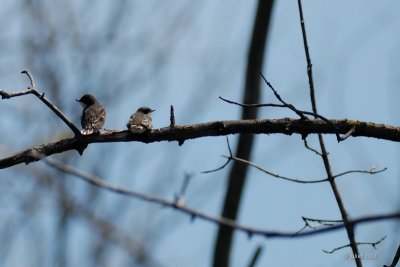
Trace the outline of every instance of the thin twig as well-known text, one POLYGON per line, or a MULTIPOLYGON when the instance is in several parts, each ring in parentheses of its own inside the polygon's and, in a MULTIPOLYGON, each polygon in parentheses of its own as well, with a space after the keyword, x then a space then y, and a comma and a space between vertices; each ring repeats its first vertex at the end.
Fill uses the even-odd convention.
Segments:
POLYGON ((8 93, 2 90, 0 90, 0 95, 1 95, 3 99, 8 99, 14 97, 16 97, 29 94, 33 94, 38 97, 41 101, 55 113, 69 128, 74 132, 75 136, 81 136, 81 134, 78 128, 66 117, 64 113, 49 100, 44 96, 44 93, 40 93, 36 88, 35 83, 33 77, 30 73, 29 71, 25 70, 20 73, 27 75, 30 81, 31 85, 27 90, 19 91, 21 92, 12 93, 8 93))
MULTIPOLYGON (((357 245, 371 245, 375 250, 376 248, 376 246, 382 242, 387 236, 385 235, 384 237, 379 240, 375 242, 357 242, 357 245)), ((341 246, 333 249, 329 251, 323 249, 322 251, 326 253, 332 254, 333 253, 339 250, 344 248, 352 246, 350 244, 346 244, 348 245, 341 246)))
POLYGON ((341 136, 340 137, 340 141, 344 141, 345 140, 355 132, 356 128, 355 126, 351 128, 345 135, 341 136))
POLYGON ((389 265, 383 265, 383 267, 395 267, 399 261, 400 257, 400 245, 399 245, 396 252, 392 262, 391 265, 387 266, 389 265))
MULTIPOLYGON (((147 202, 156 203, 166 207, 169 207, 187 214, 193 218, 198 218, 244 232, 250 235, 258 235, 270 238, 291 238, 295 233, 291 232, 277 231, 273 231, 257 228, 236 223, 236 221, 226 218, 212 215, 184 206, 177 206, 175 201, 170 201, 153 195, 142 193, 113 185, 106 182, 97 176, 83 172, 69 165, 53 159, 51 158, 44 158, 44 155, 32 152, 32 157, 39 158, 48 165, 58 170, 72 175, 92 185, 114 193, 142 200, 147 202)), ((371 216, 362 217, 349 222, 349 224, 353 226, 370 222, 374 222, 393 219, 400 220, 400 211, 394 213, 371 216)), ((345 226, 342 224, 311 231, 307 231, 297 235, 296 238, 314 235, 339 230, 345 226)))
POLYGON ((317 219, 309 218, 302 216, 302 219, 304 223, 304 226, 298 231, 297 231, 293 237, 300 233, 305 229, 307 228, 312 229, 316 229, 325 226, 330 226, 338 224, 344 222, 341 220, 335 220, 317 219), (315 223, 316 222, 319 224, 314 226, 309 223, 311 222, 315 223))
POLYGON ((287 106, 282 104, 275 104, 271 103, 265 104, 246 104, 240 103, 224 98, 220 96, 219 95, 219 99, 223 100, 225 102, 243 107, 257 108, 262 107, 274 107, 287 108, 287 106))
POLYGON ((215 169, 204 171, 200 172, 204 174, 220 171, 218 170, 220 170, 225 168, 230 162, 232 158, 228 157, 227 156, 227 161, 221 166, 215 169))
POLYGON ((284 105, 293 111, 298 115, 299 115, 301 119, 308 120, 308 119, 305 115, 304 117, 304 113, 298 110, 291 104, 289 104, 285 102, 274 88, 272 85, 260 71, 260 74, 261 76, 268 86, 273 92, 276 98, 284 105))
MULTIPOLYGON (((322 120, 335 129, 336 130, 332 133, 336 135, 338 142, 342 141, 338 133, 340 130, 332 121, 319 114, 307 111, 300 110, 296 109, 293 105, 289 104, 270 104, 272 103, 264 104, 245 104, 237 102, 224 98, 220 96, 219 98, 225 102, 243 107, 255 108, 264 107, 272 107, 289 108, 292 110, 296 110, 295 113, 298 114, 303 114, 302 120, 306 120, 304 118, 308 120, 304 115, 304 114, 308 115, 313 116, 322 120)), ((266 77, 262 76, 265 82, 270 83, 264 78, 266 77)))
POLYGON ((23 74, 26 74, 27 75, 29 79, 31 84, 31 88, 35 89, 36 88, 34 79, 33 78, 33 77, 28 70, 24 70, 20 72, 23 74))
MULTIPOLYGON (((322 134, 318 134, 319 141, 322 155, 322 158, 328 178, 342 217, 346 230, 350 243, 351 248, 354 255, 359 255, 359 253, 355 238, 354 230, 353 226, 349 224, 348 216, 342 199, 333 177, 327 150, 326 150, 322 134)), ((307 65, 307 70, 309 85, 310 96, 313 114, 314 113, 318 114, 317 106, 316 102, 314 86, 311 59, 309 51, 306 32, 304 20, 301 0, 298 0, 298 6, 303 40, 306 57, 307 65)), ((362 263, 360 258, 355 257, 355 262, 357 267, 362 267, 362 263)), ((339 132, 336 133, 338 142, 340 142, 339 132)))
POLYGON ((185 173, 183 182, 182 183, 179 193, 176 194, 175 199, 175 204, 178 206, 184 206, 185 204, 185 194, 188 187, 190 181, 193 176, 192 174, 186 173, 185 173))
POLYGON ((184 178, 179 194, 180 196, 184 196, 188 187, 189 183, 191 179, 192 177, 193 179, 193 174, 185 173, 184 178))
POLYGON ((170 107, 170 126, 171 128, 175 127, 175 121, 174 108, 172 104, 170 107))
POLYGON ((227 157, 227 161, 221 166, 215 169, 204 171, 200 172, 204 174, 205 174, 213 172, 216 172, 226 167, 230 162, 233 157, 232 151, 230 145, 228 137, 226 137, 227 145, 229 153, 229 157, 227 157))
POLYGON ((255 250, 250 262, 249 261, 248 267, 255 267, 260 256, 262 252, 264 247, 260 245, 258 245, 256 249, 257 250, 255 250))
MULTIPOLYGON (((278 99, 282 103, 301 117, 301 119, 308 119, 308 118, 304 116, 304 114, 311 115, 322 120, 326 122, 337 130, 339 129, 333 124, 332 124, 331 120, 328 119, 314 111, 312 112, 305 111, 299 110, 292 105, 293 104, 288 104, 282 100, 282 99, 278 93, 271 84, 261 72, 260 74, 261 76, 270 89, 272 90, 274 94, 278 99)), ((338 142, 343 141, 340 137, 338 132, 335 133, 338 142)))
MULTIPOLYGON (((291 178, 280 175, 267 170, 249 161, 239 158, 235 157, 231 157, 231 159, 242 163, 247 164, 273 177, 288 181, 298 183, 308 184, 315 183, 319 183, 328 181, 328 179, 311 180, 307 181, 308 180, 302 180, 295 178, 291 178)), ((224 156, 225 157, 229 158, 230 157, 224 156)))
POLYGON ((320 156, 322 156, 322 153, 318 151, 317 150, 312 148, 308 145, 307 138, 305 138, 303 139, 305 147, 309 150, 320 156))
POLYGON ((362 173, 371 174, 375 174, 383 172, 387 170, 387 167, 382 168, 384 169, 377 170, 373 169, 367 170, 351 170, 340 173, 333 176, 334 179, 341 176, 353 173, 362 173))
POLYGON ((307 222, 316 222, 326 226, 327 225, 331 225, 331 224, 343 222, 342 220, 335 220, 321 219, 317 219, 305 217, 303 215, 302 219, 307 222))
MULTIPOLYGON (((227 162, 225 164, 218 168, 214 170, 203 172, 201 173, 206 173, 218 171, 222 169, 232 160, 234 160, 242 163, 247 164, 273 177, 292 182, 306 184, 320 183, 329 181, 329 178, 320 179, 312 180, 303 180, 296 178, 292 178, 280 175, 265 169, 254 163, 231 155, 229 156, 222 156, 226 158, 227 158, 227 162)), ((388 169, 386 168, 379 170, 350 170, 333 176, 333 179, 347 174, 356 173, 364 173, 373 175, 384 171, 388 169)))

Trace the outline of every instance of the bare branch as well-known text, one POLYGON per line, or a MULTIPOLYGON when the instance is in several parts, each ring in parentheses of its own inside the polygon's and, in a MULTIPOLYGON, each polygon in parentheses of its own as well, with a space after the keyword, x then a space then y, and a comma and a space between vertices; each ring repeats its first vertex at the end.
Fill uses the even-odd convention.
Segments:
MULTIPOLYGON (((292 104, 247 104, 239 103, 222 97, 218 97, 222 100, 228 103, 236 105, 243 107, 257 108, 262 107, 273 107, 288 108, 294 111, 294 109, 296 114, 302 114, 301 119, 306 120, 308 120, 308 118, 304 116, 304 114, 309 115, 311 115, 324 121, 330 125, 337 131, 332 133, 335 134, 338 141, 340 143, 341 139, 337 132, 341 130, 339 130, 336 125, 333 124, 331 120, 328 119, 323 116, 313 112, 305 111, 296 109, 292 104)), ((266 83, 272 86, 266 79, 262 74, 261 75, 266 83)), ((302 136, 309 134, 307 133, 303 133, 302 136)), ((275 89, 273 89, 274 91, 275 93, 275 89)))
POLYGON ((229 139, 230 138, 226 137, 227 145, 230 157, 231 156, 233 155, 230 145, 229 139))
POLYGON ((171 128, 175 127, 175 121, 174 108, 172 104, 170 107, 170 126, 171 128))
POLYGON ((285 106, 293 111, 298 115, 299 115, 301 119, 308 120, 308 119, 305 115, 304 117, 304 112, 302 112, 298 110, 291 104, 286 103, 281 97, 271 84, 261 72, 260 74, 264 81, 273 92, 276 98, 285 106))
MULTIPOLYGON (((296 109, 293 105, 289 104, 275 104, 271 103, 263 104, 247 104, 241 103, 224 98, 220 96, 219 98, 227 103, 237 105, 243 107, 255 108, 266 107, 271 107, 288 108, 292 110, 296 110, 295 114, 299 113, 303 115, 303 117, 307 119, 303 114, 310 115, 325 121, 329 123, 330 120, 324 117, 323 116, 312 112, 300 110, 296 109)), ((264 81, 269 84, 271 84, 266 80, 265 80, 264 81)), ((265 78, 261 73, 261 76, 265 79, 265 78)))
POLYGON ((340 137, 340 141, 344 141, 345 140, 355 132, 356 128, 355 126, 351 128, 345 135, 341 136, 340 137))
POLYGON ((26 74, 27 75, 29 79, 31 84, 31 88, 35 88, 34 89, 36 88, 35 83, 35 82, 32 75, 31 74, 28 70, 24 70, 20 72, 23 74, 26 74))
POLYGON ((235 157, 231 157, 231 159, 242 163, 247 164, 267 174, 280 179, 297 183, 309 184, 310 183, 319 183, 323 182, 328 181, 328 179, 310 180, 311 181, 296 179, 298 178, 291 178, 280 175, 267 170, 249 161, 235 157))
POLYGON ((15 97, 29 94, 33 94, 33 91, 35 90, 31 89, 24 90, 14 93, 8 93, 5 91, 1 89, 0 90, 0 94, 2 97, 2 99, 7 99, 15 97))
MULTIPOLYGON (((126 130, 122 131, 115 131, 96 135, 80 136, 73 138, 65 139, 52 143, 45 144, 40 146, 27 149, 12 156, 6 158, 0 159, 0 169, 7 168, 22 163, 27 164, 37 160, 30 157, 30 151, 36 151, 46 156, 71 150, 75 150, 82 151, 88 144, 95 143, 124 142, 129 142, 134 141, 146 143, 165 141, 181 141, 210 136, 225 136, 231 134, 245 133, 262 134, 266 134, 281 133, 290 135, 294 133, 301 134, 313 134, 318 133, 331 134, 337 131, 322 120, 296 120, 285 118, 287 119, 257 120, 259 119, 251 120, 218 121, 191 125, 180 125, 173 128, 167 127, 159 129, 154 129, 146 135, 138 134, 133 134, 126 130)), ((345 133, 356 123, 359 127, 358 136, 371 137, 393 141, 400 142, 400 128, 387 125, 347 120, 332 120, 331 122, 337 126, 341 132, 345 133)))
POLYGON ((81 134, 79 130, 64 114, 64 113, 49 100, 44 96, 44 93, 41 93, 36 89, 34 80, 32 76, 29 71, 25 70, 20 73, 22 73, 27 75, 30 81, 31 85, 31 87, 26 90, 23 90, 19 92, 13 93, 8 93, 2 90, 0 90, 0 94, 2 97, 2 99, 8 99, 14 97, 16 97, 29 94, 33 94, 38 97, 41 101, 55 113, 69 128, 74 132, 75 136, 80 136, 81 134))
POLYGON ((375 174, 383 172, 387 170, 387 167, 384 168, 379 170, 376 170, 372 168, 369 170, 351 170, 340 173, 333 176, 333 178, 336 178, 345 175, 353 173, 362 173, 371 174, 375 174))
MULTIPOLYGON (((228 150, 229 150, 229 156, 222 156, 228 159, 223 165, 217 168, 212 170, 204 171, 201 173, 209 173, 218 171, 224 168, 229 164, 231 160, 234 160, 242 163, 247 164, 267 174, 277 178, 293 182, 306 184, 311 183, 319 183, 329 181, 329 177, 324 179, 312 180, 301 180, 297 178, 291 178, 287 177, 274 173, 259 166, 252 162, 233 156, 230 145, 228 137, 226 137, 228 150)), ((358 173, 377 174, 388 169, 386 167, 380 170, 376 170, 374 167, 369 170, 351 170, 344 172, 338 174, 333 176, 333 179, 348 174, 354 173, 358 173)), ((308 218, 303 217, 303 219, 308 219, 308 218)), ((316 219, 309 219, 311 221, 316 219)), ((299 231, 302 231, 305 227, 304 228, 299 231)), ((306 225, 307 227, 307 222, 306 225)))
POLYGON ((320 156, 322 156, 322 153, 318 151, 317 150, 312 148, 309 146, 306 138, 303 139, 305 147, 309 150, 320 156))
POLYGON ((302 220, 304 221, 304 226, 298 231, 297 231, 293 237, 294 237, 305 229, 307 228, 312 229, 316 229, 325 226, 330 226, 338 224, 344 222, 341 220, 335 220, 317 219, 309 218, 302 216, 302 220), (313 223, 319 223, 316 225, 311 225, 310 222, 313 223))
MULTIPOLYGON (((336 223, 340 223, 344 221, 340 220, 333 220, 321 219, 317 219, 305 217, 303 215, 302 219, 306 222, 316 222, 322 225, 328 226, 326 225, 332 225, 336 223)), ((310 227, 312 228, 311 225, 310 227)))
MULTIPOLYGON (((274 89, 272 85, 261 72, 260 74, 263 79, 269 87, 273 91, 275 95, 278 99, 280 101, 297 114, 302 118, 300 119, 309 119, 303 115, 305 114, 310 115, 311 115, 317 118, 321 119, 334 127, 336 126, 332 124, 331 121, 323 116, 319 115, 316 111, 316 110, 312 112, 304 111, 299 110, 295 108, 292 104, 288 104, 282 100, 282 99, 275 89, 274 89)), ((335 134, 338 142, 342 141, 338 133, 336 132, 335 134)))
MULTIPOLYGON (((212 215, 184 206, 177 206, 175 201, 171 201, 152 195, 138 192, 106 183, 105 181, 98 177, 90 174, 85 173, 69 165, 50 158, 45 158, 45 156, 38 153, 32 152, 32 157, 41 159, 48 165, 58 170, 72 175, 92 185, 114 193, 142 200, 147 202, 156 203, 166 207, 172 208, 189 215, 193 219, 198 218, 244 232, 250 235, 258 235, 270 238, 292 238, 295 233, 291 232, 275 231, 266 230, 249 226, 238 224, 233 220, 226 218, 212 215)), ((400 220, 400 211, 394 213, 364 217, 347 222, 352 226, 363 224, 369 222, 374 222, 393 219, 400 220)), ((346 226, 343 224, 339 224, 334 226, 311 231, 307 231, 294 236, 297 238, 319 234, 334 231, 341 229, 346 226)))
POLYGON ((185 204, 185 194, 188 187, 189 183, 191 179, 192 177, 193 179, 193 174, 185 173, 183 182, 182 183, 179 193, 176 194, 175 199, 175 205, 180 206, 184 206, 185 204))
MULTIPOLYGON (((264 107, 279 107, 288 108, 295 112, 301 119, 308 120, 308 118, 303 114, 311 115, 317 118, 321 119, 335 127, 335 125, 331 124, 331 121, 323 116, 319 115, 318 113, 299 110, 292 105, 285 102, 281 97, 277 91, 273 86, 261 72, 260 74, 264 81, 273 92, 275 96, 282 104, 244 104, 229 100, 220 96, 219 98, 224 101, 231 104, 237 105, 243 107, 251 107, 255 108, 264 107)), ((343 136, 339 136, 339 134, 335 132, 338 142, 346 140, 350 136, 356 131, 356 126, 354 126, 343 136)), ((305 143, 306 147, 315 153, 320 154, 320 153, 313 149, 309 148, 306 142, 305 143)))
POLYGON ((227 161, 221 166, 215 169, 204 171, 200 172, 204 174, 220 171, 218 170, 220 170, 225 168, 230 162, 232 158, 231 157, 227 157, 227 161))
MULTIPOLYGON (((328 178, 342 217, 350 243, 351 248, 354 255, 359 255, 359 253, 355 238, 354 230, 353 226, 349 224, 349 219, 343 201, 339 192, 336 185, 332 172, 328 155, 322 134, 318 134, 319 141, 322 155, 321 155, 328 178)), ((309 51, 306 32, 304 20, 301 0, 298 0, 298 7, 303 40, 306 57, 307 65, 307 71, 309 83, 309 87, 310 97, 312 108, 313 113, 318 114, 317 105, 315 95, 312 67, 311 59, 309 51)), ((362 267, 362 263, 360 258, 355 257, 355 263, 357 267, 362 267)), ((336 132, 337 141, 340 142, 341 140, 338 132, 336 132)))
MULTIPOLYGON (((358 242, 355 244, 360 245, 371 245, 375 250, 376 248, 376 246, 384 240, 387 236, 385 235, 384 237, 379 240, 375 242, 358 242)), ((352 245, 350 244, 346 244, 348 245, 341 246, 333 249, 329 251, 325 250, 322 250, 323 252, 331 254, 339 250, 344 248, 349 247, 352 245)))
POLYGON ((202 173, 204 174, 218 171, 226 167, 230 162, 233 157, 233 156, 230 145, 228 137, 226 137, 228 149, 229 151, 229 155, 231 156, 227 157, 227 161, 221 166, 215 169, 201 172, 202 173))
POLYGON ((284 108, 288 107, 286 105, 278 104, 269 103, 267 104, 246 104, 240 103, 230 100, 227 99, 220 96, 219 98, 224 101, 230 104, 239 105, 237 106, 246 107, 256 108, 263 107, 279 107, 284 108))
MULTIPOLYGON (((306 184, 315 183, 319 183, 329 181, 329 178, 320 179, 314 180, 303 180, 296 178, 291 178, 274 173, 259 166, 249 161, 239 158, 238 158, 231 155, 229 156, 222 156, 227 158, 229 160, 224 165, 217 169, 212 171, 217 171, 221 169, 226 166, 229 162, 230 160, 234 160, 242 163, 247 164, 267 174, 277 178, 293 182, 306 184)), ((384 171, 388 169, 386 168, 379 170, 352 170, 341 173, 333 176, 333 178, 335 178, 348 174, 353 173, 357 173, 376 174, 384 171)))
POLYGON ((264 248, 263 246, 259 245, 258 245, 254 253, 248 266, 249 267, 255 267, 259 258, 259 257, 261 254, 264 248))
POLYGON ((389 265, 383 265, 383 267, 395 267, 399 261, 400 257, 400 245, 399 245, 396 252, 392 262, 391 265, 387 266, 389 265))

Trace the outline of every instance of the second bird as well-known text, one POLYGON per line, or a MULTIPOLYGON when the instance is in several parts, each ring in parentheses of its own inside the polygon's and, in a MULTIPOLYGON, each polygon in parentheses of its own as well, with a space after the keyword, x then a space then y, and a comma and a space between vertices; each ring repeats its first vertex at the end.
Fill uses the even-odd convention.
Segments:
POLYGON ((81 131, 82 135, 89 135, 94 133, 98 133, 103 126, 105 122, 106 117, 106 113, 105 109, 97 100, 93 95, 89 94, 84 94, 80 99, 76 99, 81 105, 84 108, 82 114, 81 119, 81 123, 83 130, 81 131))
POLYGON ((152 129, 152 120, 151 113, 155 111, 148 107, 141 107, 133 114, 132 114, 127 124, 127 127, 131 133, 143 133, 147 131, 152 129))

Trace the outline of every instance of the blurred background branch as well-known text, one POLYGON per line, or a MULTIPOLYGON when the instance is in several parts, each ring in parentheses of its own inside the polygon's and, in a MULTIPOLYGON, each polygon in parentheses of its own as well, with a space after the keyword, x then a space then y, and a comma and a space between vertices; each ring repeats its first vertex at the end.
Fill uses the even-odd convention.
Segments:
MULTIPOLYGON (((267 35, 270 23, 274 0, 267 1, 259 0, 256 8, 254 21, 251 38, 249 42, 245 82, 243 89, 243 103, 248 104, 258 104, 260 101, 260 78, 259 73, 262 72, 267 35)), ((241 201, 242 193, 245 185, 248 165, 234 162, 229 174, 227 184, 228 182, 221 216, 229 219, 236 220, 241 201)), ((217 234, 214 251, 213 267, 226 267, 230 266, 230 256, 232 244, 233 233, 231 228, 220 226, 217 234)), ((235 154, 239 158, 250 160, 253 147, 254 135, 248 134, 240 134, 235 154)), ((241 119, 245 120, 257 118, 258 109, 246 108, 242 108, 241 119)))

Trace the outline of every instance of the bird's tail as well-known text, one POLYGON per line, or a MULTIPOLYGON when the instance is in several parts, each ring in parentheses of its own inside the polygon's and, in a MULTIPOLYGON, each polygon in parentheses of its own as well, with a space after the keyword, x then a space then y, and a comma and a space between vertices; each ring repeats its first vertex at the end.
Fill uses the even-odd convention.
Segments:
POLYGON ((89 135, 93 134, 93 129, 83 129, 81 132, 82 135, 89 135))

